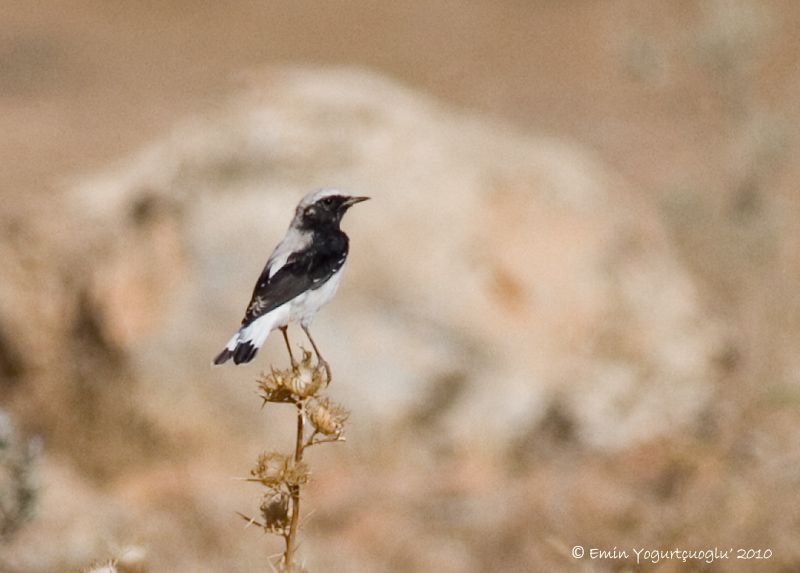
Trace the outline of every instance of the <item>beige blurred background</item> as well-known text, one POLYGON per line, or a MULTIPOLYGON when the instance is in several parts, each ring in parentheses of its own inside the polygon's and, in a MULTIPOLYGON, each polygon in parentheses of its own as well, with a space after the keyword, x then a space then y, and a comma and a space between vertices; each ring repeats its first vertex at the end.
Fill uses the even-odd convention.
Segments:
POLYGON ((351 410, 347 442, 310 450, 313 479, 305 494, 301 555, 309 572, 794 571, 800 568, 800 416, 800 206, 797 132, 800 124, 800 5, 787 1, 385 2, 174 2, 6 2, 0 9, 0 398, 0 572, 74 572, 133 551, 136 571, 263 572, 281 545, 235 515, 257 511, 258 489, 241 481, 264 448, 290 449, 291 414, 276 406, 261 410, 253 382, 260 370, 287 360, 274 334, 252 367, 211 369, 209 363, 236 326, 253 282, 303 193, 331 184, 374 198, 346 215, 352 254, 339 295, 318 317, 313 331, 335 371, 330 393, 351 410), (676 561, 637 565, 632 549, 770 549, 768 560, 676 561), (628 559, 573 559, 574 546, 630 551, 628 559))

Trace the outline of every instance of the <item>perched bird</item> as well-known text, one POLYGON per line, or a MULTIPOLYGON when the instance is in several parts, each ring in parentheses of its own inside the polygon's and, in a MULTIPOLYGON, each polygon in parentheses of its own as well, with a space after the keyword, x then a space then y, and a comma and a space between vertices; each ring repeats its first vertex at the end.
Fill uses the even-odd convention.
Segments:
POLYGON ((347 236, 340 228, 341 219, 350 206, 369 199, 365 197, 350 196, 335 189, 322 189, 307 194, 298 205, 293 219, 286 234, 271 254, 255 286, 240 327, 214 361, 218 366, 232 358, 235 364, 247 363, 252 360, 271 332, 277 328, 281 329, 293 366, 295 365, 287 333, 288 324, 298 321, 312 345, 319 361, 325 368, 330 380, 330 369, 309 332, 309 326, 318 310, 334 296, 340 282, 342 270, 348 255, 349 241, 347 236))

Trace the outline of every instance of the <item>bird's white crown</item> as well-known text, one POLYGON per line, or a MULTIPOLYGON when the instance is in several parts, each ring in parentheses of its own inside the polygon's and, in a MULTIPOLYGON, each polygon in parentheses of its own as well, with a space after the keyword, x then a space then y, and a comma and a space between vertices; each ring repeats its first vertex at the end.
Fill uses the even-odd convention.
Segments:
POLYGON ((333 196, 340 196, 347 197, 349 195, 336 188, 323 188, 308 193, 303 198, 298 205, 298 209, 301 210, 310 205, 326 197, 333 196))

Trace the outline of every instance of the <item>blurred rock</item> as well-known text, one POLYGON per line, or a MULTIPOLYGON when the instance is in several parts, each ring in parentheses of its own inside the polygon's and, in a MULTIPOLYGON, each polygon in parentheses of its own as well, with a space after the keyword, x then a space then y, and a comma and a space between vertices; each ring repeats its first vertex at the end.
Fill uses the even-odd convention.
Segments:
POLYGON ((374 75, 351 70, 292 69, 252 77, 248 91, 217 117, 197 120, 104 173, 77 183, 67 202, 77 232, 93 237, 86 296, 98 320, 99 338, 130 362, 156 420, 180 403, 198 414, 189 425, 220 414, 233 425, 250 404, 251 395, 230 388, 249 384, 257 370, 284 358, 274 336, 253 367, 209 369, 209 361, 236 328, 254 281, 273 245, 284 231, 297 199, 313 187, 336 186, 375 198, 347 215, 344 225, 352 239, 350 265, 337 300, 316 320, 316 336, 335 370, 335 392, 352 410, 357 435, 406 424, 433 394, 440 379, 462 378, 461 390, 440 397, 438 426, 451 441, 465 441, 494 450, 536 426, 555 399, 583 445, 613 449, 680 428, 697 418, 711 392, 716 335, 656 216, 609 170, 583 149, 561 141, 523 136, 507 126, 476 120, 374 75))
MULTIPOLYGON (((42 512, 0 555, 16 570, 49 572, 74 570, 118 556, 117 569, 145 567, 142 559, 126 565, 118 549, 132 543, 146 551, 147 570, 249 571, 261 566, 271 550, 257 533, 243 531, 236 510, 251 512, 259 503, 254 491, 230 477, 246 474, 257 454, 275 443, 282 450, 293 412, 259 410, 254 378, 262 369, 287 362, 280 336, 273 336, 253 365, 212 369, 210 361, 237 326, 254 281, 303 193, 318 186, 336 186, 374 198, 347 215, 343 225, 352 238, 349 267, 336 300, 319 315, 313 330, 335 372, 330 394, 350 410, 347 444, 314 455, 308 508, 315 507, 304 547, 313 571, 492 570, 501 544, 510 570, 528 570, 548 549, 531 545, 558 529, 566 547, 581 530, 621 532, 607 521, 637 503, 624 463, 617 474, 605 469, 603 451, 621 449, 666 434, 677 434, 704 416, 718 372, 718 336, 657 217, 616 174, 574 143, 522 135, 512 128, 455 111, 380 77, 355 70, 288 69, 252 77, 248 89, 215 117, 197 119, 100 174, 74 182, 47 206, 0 214, 0 383, 16 421, 44 437, 42 512), (602 485, 606 492, 587 515, 585 500, 602 485)), ((296 327, 293 342, 306 343, 296 327)))

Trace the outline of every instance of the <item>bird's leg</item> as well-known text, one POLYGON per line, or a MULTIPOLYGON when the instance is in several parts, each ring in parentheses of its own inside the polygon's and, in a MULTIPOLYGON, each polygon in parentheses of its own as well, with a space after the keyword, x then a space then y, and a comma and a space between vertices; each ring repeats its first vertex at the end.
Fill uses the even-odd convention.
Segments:
POLYGON ((312 336, 311 335, 307 326, 301 324, 301 325, 313 348, 316 354, 318 360, 318 364, 321 364, 325 369, 327 377, 326 385, 329 384, 332 378, 331 370, 328 362, 324 359, 320 353, 318 348, 312 336))
POLYGON ((298 366, 294 358, 287 332, 289 327, 285 326, 282 326, 278 328, 280 328, 290 357, 291 365, 293 370, 297 370, 298 366))

